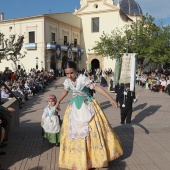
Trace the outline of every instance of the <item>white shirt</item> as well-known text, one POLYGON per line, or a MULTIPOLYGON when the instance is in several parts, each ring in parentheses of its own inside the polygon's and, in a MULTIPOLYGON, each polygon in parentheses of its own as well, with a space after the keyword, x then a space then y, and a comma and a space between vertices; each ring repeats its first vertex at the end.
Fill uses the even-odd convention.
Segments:
POLYGON ((1 90, 1 102, 3 102, 3 103, 9 100, 8 97, 9 99, 9 95, 5 90, 1 90))
POLYGON ((167 86, 167 82, 164 80, 162 80, 161 83, 162 86, 167 86))

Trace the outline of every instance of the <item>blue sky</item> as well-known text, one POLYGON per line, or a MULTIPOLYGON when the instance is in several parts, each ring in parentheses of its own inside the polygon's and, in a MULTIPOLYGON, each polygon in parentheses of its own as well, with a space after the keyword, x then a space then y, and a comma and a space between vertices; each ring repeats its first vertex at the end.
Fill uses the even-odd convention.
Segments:
MULTIPOLYGON (((0 13, 4 12, 5 19, 20 18, 28 16, 43 14, 54 13, 66 12, 70 12, 73 13, 76 6, 78 9, 80 6, 80 0, 26 0, 0 0, 0 13)), ((141 7, 144 14, 148 13, 154 17, 157 24, 163 23, 165 25, 170 25, 170 0, 136 0, 141 7)), ((116 5, 118 0, 114 0, 114 1, 116 5)))

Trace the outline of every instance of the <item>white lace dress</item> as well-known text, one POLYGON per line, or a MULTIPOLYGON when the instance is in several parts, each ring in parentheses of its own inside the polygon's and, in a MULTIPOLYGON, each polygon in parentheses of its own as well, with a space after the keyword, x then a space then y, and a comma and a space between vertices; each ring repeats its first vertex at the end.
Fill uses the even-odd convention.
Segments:
POLYGON ((60 125, 59 121, 58 114, 55 110, 55 106, 54 106, 50 109, 48 105, 44 110, 42 117, 43 124, 42 126, 45 132, 50 133, 56 134, 57 133, 60 131, 60 125))
POLYGON ((89 95, 89 88, 93 88, 95 84, 87 77, 85 75, 81 75, 77 78, 76 82, 72 82, 70 79, 66 79, 64 83, 64 88, 67 90, 71 90, 72 94, 72 98, 70 101, 71 106, 69 116, 69 138, 84 138, 88 136, 91 129, 89 125, 89 123, 95 113, 95 112, 90 101, 91 101, 91 97, 89 95))

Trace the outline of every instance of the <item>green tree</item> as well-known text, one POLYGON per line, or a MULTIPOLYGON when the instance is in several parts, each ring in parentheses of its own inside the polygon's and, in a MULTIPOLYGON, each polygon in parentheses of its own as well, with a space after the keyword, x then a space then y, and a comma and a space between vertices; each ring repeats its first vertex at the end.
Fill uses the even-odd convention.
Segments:
POLYGON ((164 26, 157 26, 154 22, 155 18, 147 14, 146 15, 142 21, 136 22, 135 22, 130 26, 128 30, 128 35, 125 30, 125 36, 130 36, 132 42, 129 48, 130 51, 137 54, 137 60, 138 68, 139 72, 142 72, 145 67, 152 63, 156 63, 163 64, 170 63, 170 36, 170 26, 162 27, 164 26))
POLYGON ((122 32, 120 30, 116 29, 111 32, 111 35, 107 34, 104 31, 103 34, 101 36, 99 41, 98 41, 93 49, 98 55, 102 55, 104 57, 108 57, 112 59, 116 58, 120 53, 125 51, 125 46, 124 42, 126 41, 126 37, 122 37, 122 32))
POLYGON ((116 58, 119 53, 129 52, 130 53, 136 53, 137 63, 138 67, 138 71, 141 72, 143 71, 145 67, 152 63, 154 63, 165 64, 170 63, 170 26, 162 27, 164 26, 156 26, 154 22, 155 18, 147 14, 146 15, 141 21, 133 22, 130 26, 126 25, 125 27, 120 30, 116 29, 112 31, 111 35, 105 33, 101 36, 99 41, 98 41, 93 49, 94 49, 96 53, 101 55, 104 57, 116 58))

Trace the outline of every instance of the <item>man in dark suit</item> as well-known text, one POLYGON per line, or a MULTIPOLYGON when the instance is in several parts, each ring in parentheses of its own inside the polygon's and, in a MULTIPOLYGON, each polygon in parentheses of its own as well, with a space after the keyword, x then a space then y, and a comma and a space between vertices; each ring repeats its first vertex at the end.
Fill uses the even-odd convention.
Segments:
POLYGON ((130 91, 130 84, 126 84, 124 90, 120 90, 118 95, 118 101, 120 104, 121 120, 121 124, 124 124, 126 120, 126 124, 127 124, 131 123, 132 109, 133 102, 135 98, 135 93, 134 91, 130 91))
POLYGON ((124 84, 122 83, 119 84, 119 83, 115 85, 115 93, 116 97, 116 101, 120 106, 121 96, 124 91, 124 84))

